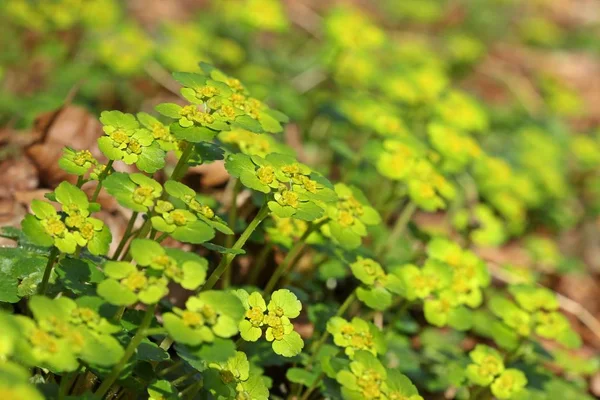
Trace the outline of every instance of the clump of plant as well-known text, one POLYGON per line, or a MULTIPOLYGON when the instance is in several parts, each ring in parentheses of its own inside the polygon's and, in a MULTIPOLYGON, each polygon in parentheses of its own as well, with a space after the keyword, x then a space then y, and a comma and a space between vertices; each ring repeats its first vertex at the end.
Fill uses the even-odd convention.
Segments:
MULTIPOLYGON (((105 159, 95 159, 90 149, 65 148, 58 165, 73 178, 56 186, 44 201, 34 200, 19 229, 5 229, 3 235, 17 241, 15 248, 0 248, 0 394, 9 399, 314 399, 523 399, 587 398, 586 378, 598 370, 597 359, 582 360, 569 351, 583 343, 542 274, 555 273, 569 263, 552 239, 538 233, 571 226, 596 214, 600 141, 594 135, 577 135, 559 144, 560 126, 524 116, 522 109, 507 116, 452 84, 486 53, 486 40, 470 32, 444 32, 441 51, 427 41, 393 35, 350 6, 327 10, 311 37, 299 35, 276 0, 218 2, 219 17, 210 12, 196 22, 162 25, 158 40, 127 19, 111 28, 122 10, 114 0, 64 1, 38 8, 10 0, 7 15, 36 31, 78 28, 90 34, 81 41, 103 67, 92 76, 118 83, 124 105, 135 99, 128 91, 145 71, 181 97, 181 101, 157 105, 154 112, 131 114, 116 110, 98 113, 104 131, 97 144, 105 159), (185 177, 189 166, 222 161, 230 177, 221 195, 210 195, 185 177), (487 261, 482 247, 499 247, 510 239, 524 241, 532 267, 499 266, 487 261), (118 236, 102 218, 101 195, 114 199, 131 217, 118 236), (306 152, 301 158, 280 138, 289 117, 266 104, 276 104, 301 127, 306 152), (211 59, 239 73, 248 84, 196 59, 211 59), (502 129, 512 132, 509 155, 499 153, 496 141, 506 142, 502 129), (306 64, 304 46, 315 52, 306 72, 296 75, 306 64), (160 65, 177 70, 172 82, 160 65)), ((409 2, 400 7, 392 1, 381 1, 403 21, 436 22, 443 11, 435 1, 409 2)), ((549 110, 572 115, 579 103, 551 77, 542 76, 542 92, 549 110)), ((535 36, 525 19, 529 40, 535 36)))

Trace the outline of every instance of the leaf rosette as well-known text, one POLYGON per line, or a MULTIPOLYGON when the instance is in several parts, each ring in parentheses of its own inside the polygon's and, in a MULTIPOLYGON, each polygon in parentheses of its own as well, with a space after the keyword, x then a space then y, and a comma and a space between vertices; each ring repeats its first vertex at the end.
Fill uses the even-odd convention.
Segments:
POLYGON ((73 254, 78 247, 87 247, 90 252, 95 255, 103 255, 107 253, 112 236, 107 226, 100 220, 90 216, 90 204, 86 194, 82 190, 67 182, 62 182, 56 189, 54 193, 56 200, 62 207, 62 212, 58 213, 52 204, 38 200, 33 200, 31 206, 33 214, 27 214, 22 223, 23 231, 33 243, 44 247, 56 246, 62 253, 73 254))
POLYGON ((159 143, 155 140, 152 132, 145 128, 141 127, 139 123, 133 115, 123 113, 119 111, 105 111, 101 113, 100 121, 102 122, 105 135, 98 139, 98 145, 100 149, 108 159, 115 161, 120 160, 129 165, 134 164, 142 171, 149 173, 153 173, 165 166, 165 152, 160 148, 159 143))
POLYGON ((243 289, 239 289, 234 292, 241 301, 246 311, 243 319, 239 324, 239 330, 242 337, 245 341, 255 342, 264 334, 267 341, 272 342, 272 348, 276 353, 285 357, 291 357, 297 355, 304 348, 304 343, 299 334, 295 331, 293 325, 290 320, 298 317, 302 308, 301 303, 293 293, 285 288, 273 292, 268 306, 259 291, 250 294, 243 289))
POLYGON ((187 345, 194 346, 207 342, 213 342, 215 337, 228 338, 238 334, 238 325, 244 315, 244 308, 240 300, 234 294, 222 291, 205 291, 187 300, 185 310, 175 307, 172 312, 163 314, 163 325, 175 342, 187 345))

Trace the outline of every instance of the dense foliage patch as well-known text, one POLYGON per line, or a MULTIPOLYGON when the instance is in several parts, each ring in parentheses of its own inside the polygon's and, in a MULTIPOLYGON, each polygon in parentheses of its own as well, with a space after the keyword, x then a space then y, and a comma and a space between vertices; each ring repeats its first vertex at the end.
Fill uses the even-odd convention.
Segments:
POLYGON ((0 57, 0 79, 22 61, 26 45, 10 37, 29 34, 37 52, 29 57, 44 59, 53 79, 33 99, 8 90, 0 90, 0 121, 26 128, 40 111, 61 106, 67 89, 84 76, 77 99, 96 111, 103 131, 92 148, 65 147, 57 165, 70 176, 41 199, 32 201, 19 229, 6 227, 1 235, 16 243, 0 250, 0 399, 227 399, 312 398, 392 400, 456 399, 589 399, 586 378, 598 370, 598 359, 583 359, 575 352, 584 342, 546 278, 580 268, 581 260, 562 254, 553 238, 597 218, 600 177, 600 136, 569 131, 570 118, 585 114, 580 98, 555 76, 537 75, 535 102, 505 81, 517 98, 499 106, 468 93, 459 81, 478 67, 510 17, 518 19, 514 41, 542 48, 588 45, 575 32, 569 36, 534 7, 519 17, 517 1, 461 1, 463 24, 448 27, 441 22, 450 5, 432 0, 381 1, 373 16, 349 6, 330 7, 317 16, 315 26, 288 19, 283 3, 275 0, 218 1, 195 20, 163 23, 154 33, 143 29, 115 0, 65 0, 33 2, 6 0, 0 9, 0 45, 7 50, 0 57), (217 194, 185 178, 190 166, 222 165, 229 178, 217 194), (499 249, 510 241, 523 244, 532 265, 498 265, 482 249, 499 249), (123 232, 111 232, 100 196, 114 200, 130 216, 123 232), (165 88, 160 101, 145 103, 147 74, 165 88), (285 130, 301 132, 302 147, 283 140, 285 130), (398 35, 400 25, 414 26, 415 35, 398 35), (437 36, 424 33, 438 23, 443 29, 437 36), (110 97, 119 99, 111 110, 102 110, 110 97))

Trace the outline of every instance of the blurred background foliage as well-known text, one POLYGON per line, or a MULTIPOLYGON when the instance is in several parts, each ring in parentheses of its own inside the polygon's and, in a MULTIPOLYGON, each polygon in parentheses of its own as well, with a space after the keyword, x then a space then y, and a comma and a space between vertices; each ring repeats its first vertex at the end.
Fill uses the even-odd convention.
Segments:
MULTIPOLYGON (((392 226, 404 204, 415 204, 418 210, 409 227, 413 239, 441 234, 470 247, 510 280, 538 281, 574 299, 590 318, 600 314, 598 302, 600 179, 600 3, 593 0, 399 0, 360 1, 264 0, 167 1, 129 0, 4 0, 0 6, 0 126, 3 142, 35 129, 36 117, 70 103, 82 106, 95 115, 107 109, 151 112, 155 104, 179 97, 178 87, 169 75, 173 71, 199 71, 199 61, 211 63, 242 80, 254 95, 292 118, 280 143, 258 143, 242 136, 220 138, 224 142, 242 146, 291 146, 301 159, 331 177, 360 187, 392 226)), ((573 361, 573 353, 557 352, 554 358, 567 375, 586 376, 595 373, 598 359, 573 361)), ((420 334, 422 342, 432 342, 428 353, 439 369, 441 359, 465 337, 448 335, 436 347, 438 330, 420 334)), ((387 263, 407 262, 423 253, 422 246, 398 241, 385 248, 387 263)), ((590 354, 600 347, 599 332, 575 320, 590 354)), ((448 386, 443 371, 431 370, 430 390, 448 386)), ((572 399, 580 399, 589 382, 577 377, 572 399)), ((320 270, 322 280, 335 277, 339 270, 330 265, 320 270)), ((410 350, 400 338, 390 338, 410 359, 410 350)), ((0 150, 0 161, 12 158, 19 149, 0 150)))

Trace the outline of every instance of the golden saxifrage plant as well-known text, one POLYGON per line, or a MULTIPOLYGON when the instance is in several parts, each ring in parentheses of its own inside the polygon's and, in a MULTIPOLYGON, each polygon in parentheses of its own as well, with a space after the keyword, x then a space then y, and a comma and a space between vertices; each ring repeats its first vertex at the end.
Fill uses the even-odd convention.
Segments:
MULTIPOLYGON (((590 399, 586 378, 598 371, 598 361, 573 355, 583 342, 545 277, 578 268, 542 231, 563 232, 598 216, 600 135, 567 135, 563 123, 580 109, 577 97, 552 76, 537 75, 543 105, 535 105, 520 97, 514 109, 497 110, 453 84, 483 59, 495 28, 478 38, 488 5, 498 20, 522 10, 509 0, 488 2, 484 11, 477 0, 465 0, 472 11, 460 31, 440 26, 443 8, 437 0, 383 0, 376 6, 395 24, 445 28, 437 47, 418 37, 400 39, 351 6, 332 7, 318 21, 319 29, 300 36, 278 0, 215 1, 212 10, 192 21, 164 24, 155 39, 128 18, 117 0, 57 0, 36 8, 29 2, 8 0, 0 15, 7 31, 58 32, 81 29, 80 48, 63 52, 50 38, 42 53, 54 61, 57 86, 40 96, 51 105, 71 77, 90 73, 79 95, 91 105, 108 85, 124 110, 146 110, 137 114, 97 109, 103 133, 96 143, 104 160, 95 159, 91 149, 65 147, 58 165, 73 178, 58 184, 44 201, 33 200, 19 228, 3 228, 1 236, 14 240, 15 247, 0 248, 0 399, 249 399, 437 400, 442 398, 535 400, 590 399), (210 195, 185 177, 189 167, 221 161, 229 176, 222 195, 210 195), (181 98, 178 103, 159 103, 152 112, 141 106, 134 82, 147 74, 181 98), (511 240, 523 243, 532 268, 489 262, 481 248, 497 248, 511 240), (118 238, 102 217, 101 196, 114 199, 131 217, 118 238), (301 158, 281 137, 290 115, 306 141, 301 158), (60 64, 65 53, 81 55, 60 64), (419 215, 444 220, 434 224, 419 215)), ((560 46, 560 33, 533 17, 523 17, 518 24, 518 41, 540 47, 560 46)), ((20 113, 27 101, 0 89, 0 123, 6 110, 25 126, 37 108, 20 113)), ((7 46, 6 60, 19 59, 22 50, 7 46)))

